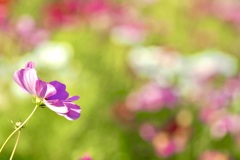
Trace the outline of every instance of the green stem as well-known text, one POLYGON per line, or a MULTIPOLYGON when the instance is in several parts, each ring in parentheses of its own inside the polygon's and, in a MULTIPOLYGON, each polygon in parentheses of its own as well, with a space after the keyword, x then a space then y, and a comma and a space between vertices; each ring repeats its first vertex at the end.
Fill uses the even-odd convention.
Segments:
POLYGON ((3 144, 0 150, 0 155, 4 147, 11 137, 19 130, 23 127, 32 116, 38 107, 38 106, 37 104, 31 113, 23 123, 10 134, 3 144))
POLYGON ((15 152, 20 138, 21 132, 21 130, 18 131, 18 136, 15 144, 10 158, 9 160, 12 160, 13 157, 15 152))

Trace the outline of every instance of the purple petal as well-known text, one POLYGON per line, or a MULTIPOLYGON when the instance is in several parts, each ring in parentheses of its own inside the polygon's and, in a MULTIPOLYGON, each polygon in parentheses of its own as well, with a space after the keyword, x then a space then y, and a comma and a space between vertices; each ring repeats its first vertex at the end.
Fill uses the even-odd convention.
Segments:
POLYGON ((37 94, 36 93, 35 86, 36 86, 36 82, 38 79, 36 72, 37 71, 33 68, 26 68, 15 72, 14 75, 14 79, 16 83, 28 92, 33 95, 37 94))
POLYGON ((68 107, 69 111, 68 112, 63 114, 59 113, 58 114, 65 117, 66 119, 71 120, 75 120, 79 118, 80 116, 81 109, 80 108, 78 105, 71 103, 66 103, 64 104, 68 107))
POLYGON ((69 101, 70 102, 78 100, 80 97, 78 96, 73 96, 69 98, 65 101, 69 101))
POLYGON ((44 98, 47 90, 47 86, 46 82, 41 81, 43 80, 38 80, 36 83, 36 92, 38 97, 43 98, 44 98))
POLYGON ((24 85, 23 82, 23 77, 24 69, 22 69, 18 71, 15 71, 14 75, 14 79, 17 84, 26 90, 24 85))
POLYGON ((80 114, 80 110, 81 110, 79 106, 73 103, 66 103, 65 101, 65 105, 69 108, 67 109, 72 110, 79 112, 80 114))
POLYGON ((65 89, 66 89, 66 86, 63 84, 57 81, 54 81, 50 82, 50 84, 55 87, 56 91, 56 92, 57 93, 52 96, 48 97, 49 100, 54 100, 56 99, 61 100, 65 100, 67 99, 69 94, 67 93, 65 89))
POLYGON ((65 104, 68 108, 69 109, 68 113, 66 113, 64 117, 69 120, 75 120, 79 118, 80 116, 81 109, 80 108, 78 105, 71 103, 65 103, 65 104))
POLYGON ((80 116, 80 112, 76 112, 76 111, 70 110, 66 115, 65 113, 64 117, 69 120, 75 120, 79 118, 80 116))
POLYGON ((62 101, 58 100, 44 100, 44 103, 48 108, 57 113, 64 114, 62 113, 67 113, 68 111, 68 107, 65 105, 64 104, 62 101))

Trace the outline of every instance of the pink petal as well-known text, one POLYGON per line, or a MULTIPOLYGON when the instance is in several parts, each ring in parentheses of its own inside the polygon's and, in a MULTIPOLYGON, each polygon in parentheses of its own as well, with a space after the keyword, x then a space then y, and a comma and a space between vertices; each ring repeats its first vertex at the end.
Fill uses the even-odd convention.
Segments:
POLYGON ((30 93, 34 95, 36 95, 36 89, 35 91, 36 83, 38 79, 36 72, 36 70, 32 68, 33 69, 28 69, 28 68, 24 70, 24 74, 23 79, 24 84, 27 90, 30 93))
POLYGON ((22 69, 18 71, 15 71, 14 75, 14 79, 16 83, 20 86, 25 89, 25 87, 22 81, 23 79, 23 75, 24 69, 22 69))
POLYGON ((31 61, 27 63, 25 67, 26 68, 34 68, 35 66, 34 62, 31 62, 31 61))
POLYGON ((27 69, 22 69, 18 71, 17 70, 14 74, 14 79, 16 83, 31 94, 34 95, 36 95, 36 89, 35 91, 36 82, 38 79, 36 72, 37 71, 33 68, 25 68, 27 69))

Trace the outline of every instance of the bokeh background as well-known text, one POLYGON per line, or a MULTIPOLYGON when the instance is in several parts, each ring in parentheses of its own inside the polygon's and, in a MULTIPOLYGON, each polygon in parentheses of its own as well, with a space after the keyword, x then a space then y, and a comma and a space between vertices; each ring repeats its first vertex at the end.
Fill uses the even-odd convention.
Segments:
MULTIPOLYGON (((34 107, 31 96, 22 92, 12 79, 14 71, 20 69, 29 61, 34 61, 39 77, 45 81, 58 80, 65 84, 71 95, 77 95, 81 97, 77 103, 82 107, 81 117, 75 121, 69 121, 46 108, 38 110, 23 130, 18 148, 14 157, 15 160, 157 160, 161 159, 172 160, 235 160, 240 159, 240 81, 239 73, 240 41, 240 0, 140 0, 51 0, 0 0, 0 144, 4 141, 13 129, 11 121, 23 121, 34 107)), ((0 155, 1 160, 9 159, 16 137, 14 137, 0 155)))

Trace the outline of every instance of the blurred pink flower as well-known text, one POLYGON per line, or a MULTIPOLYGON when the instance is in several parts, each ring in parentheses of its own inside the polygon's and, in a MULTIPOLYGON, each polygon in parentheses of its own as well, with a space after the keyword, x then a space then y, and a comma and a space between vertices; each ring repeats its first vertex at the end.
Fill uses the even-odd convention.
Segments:
POLYGON ((225 94, 232 98, 235 98, 240 92, 240 77, 238 74, 238 76, 227 79, 227 80, 223 85, 223 90, 225 94))
POLYGON ((19 18, 16 24, 16 31, 17 37, 24 47, 28 48, 30 47, 28 46, 35 47, 40 44, 47 40, 49 35, 48 31, 42 28, 37 27, 34 20, 29 16, 23 16, 19 18))
POLYGON ((80 114, 80 107, 72 102, 75 101, 79 99, 79 96, 77 96, 69 97, 69 95, 66 91, 66 86, 63 84, 57 81, 47 82, 45 82, 39 79, 36 73, 33 62, 28 62, 24 68, 15 72, 14 75, 14 79, 17 84, 23 89, 27 92, 34 96, 36 98, 36 102, 41 106, 46 106, 53 111, 69 120, 75 120, 79 118, 80 114))
POLYGON ((219 18, 223 20, 227 21, 236 25, 240 25, 240 2, 237 0, 224 0, 218 1, 214 0, 212 6, 212 13, 218 17, 219 18))
POLYGON ((210 124, 210 128, 212 136, 216 138, 222 138, 233 129, 233 124, 232 124, 233 122, 231 118, 232 117, 226 116, 219 117, 221 116, 217 117, 215 117, 219 119, 217 119, 210 124))
MULTIPOLYGON (((165 124, 163 125, 165 126, 161 127, 160 131, 155 131, 154 135, 151 141, 156 153, 159 157, 169 157, 173 155, 182 151, 186 146, 191 134, 191 130, 190 126, 184 126, 176 120, 171 120, 165 124)), ((148 128, 151 130, 153 129, 148 128)))
POLYGON ((118 103, 114 106, 113 111, 114 117, 116 117, 125 124, 127 125, 131 124, 134 119, 135 115, 135 113, 126 106, 124 102, 120 102, 118 103))
POLYGON ((220 89, 214 89, 216 90, 208 88, 208 86, 205 86, 205 90, 202 89, 201 91, 201 95, 198 95, 202 97, 203 98, 199 100, 202 102, 201 104, 207 107, 210 107, 214 109, 214 108, 217 109, 224 108, 228 107, 230 102, 231 102, 231 97, 225 93, 223 89, 222 88, 220 89))
POLYGON ((203 153, 202 154, 199 159, 200 160, 230 160, 230 158, 228 154, 225 154, 218 151, 206 151, 203 153))
POLYGON ((129 23, 121 24, 114 26, 111 33, 112 35, 113 40, 116 42, 124 44, 128 44, 132 45, 133 44, 137 44, 143 42, 144 39, 146 35, 146 26, 143 25, 145 24, 138 22, 132 22, 132 21, 129 23))
POLYGON ((177 104, 178 99, 177 95, 172 88, 164 88, 158 85, 158 84, 151 83, 144 86, 138 91, 131 94, 130 95, 127 99, 126 104, 131 110, 139 110, 154 111, 159 110, 164 107, 168 107, 170 108, 177 104))
POLYGON ((140 128, 140 134, 143 139, 147 141, 151 141, 154 137, 156 134, 156 130, 153 125, 152 125, 149 123, 145 123, 141 125, 140 128))
POLYGON ((237 27, 239 27, 240 23, 240 2, 237 0, 214 0, 210 1, 206 0, 197 0, 195 3, 194 8, 193 8, 195 13, 196 13, 196 9, 198 14, 202 14, 204 13, 208 15, 212 15, 224 21, 234 25, 237 27))
POLYGON ((81 158, 78 160, 93 160, 91 156, 87 154, 85 155, 81 158))
POLYGON ((172 140, 170 138, 168 134, 163 132, 158 133, 154 138, 153 141, 153 145, 155 149, 157 155, 158 155, 162 157, 168 157, 172 155, 176 152, 176 147, 172 140))
POLYGON ((215 117, 217 118, 209 124, 212 136, 216 137, 217 138, 223 138, 226 134, 239 135, 240 133, 240 126, 238 124, 240 120, 240 116, 238 115, 230 114, 226 114, 228 115, 219 115, 219 117, 215 117))
POLYGON ((202 107, 199 114, 200 114, 200 118, 203 122, 207 123, 211 122, 214 118, 215 120, 215 113, 219 113, 220 112, 221 114, 222 110, 217 109, 219 108, 214 108, 210 106, 207 105, 207 106, 202 107))

